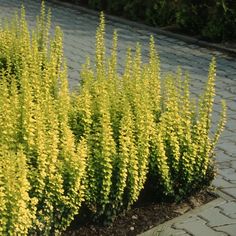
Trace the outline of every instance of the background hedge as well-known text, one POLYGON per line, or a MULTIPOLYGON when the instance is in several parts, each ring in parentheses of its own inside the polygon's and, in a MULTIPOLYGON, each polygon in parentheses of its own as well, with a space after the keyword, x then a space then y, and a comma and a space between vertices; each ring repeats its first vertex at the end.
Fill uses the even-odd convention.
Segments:
POLYGON ((112 14, 123 16, 133 20, 137 20, 155 26, 168 26, 173 25, 178 27, 184 32, 199 36, 204 39, 215 41, 222 41, 236 38, 236 1, 232 0, 146 0, 148 1, 137 0, 66 0, 79 4, 84 4, 96 10, 103 10, 112 14))

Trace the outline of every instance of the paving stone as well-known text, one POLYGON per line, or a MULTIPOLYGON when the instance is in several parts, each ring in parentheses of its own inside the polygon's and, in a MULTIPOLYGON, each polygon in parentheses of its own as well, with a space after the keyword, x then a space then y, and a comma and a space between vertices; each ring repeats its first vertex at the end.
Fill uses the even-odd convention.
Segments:
POLYGON ((231 161, 231 167, 235 169, 236 169, 236 160, 232 160, 234 161, 231 161))
POLYGON ((213 180, 212 184, 216 187, 221 189, 222 188, 226 188, 224 187, 230 188, 235 187, 236 189, 236 184, 234 184, 225 180, 220 176, 219 175, 213 180))
POLYGON ((216 166, 220 169, 226 169, 230 168, 230 169, 234 169, 235 168, 231 168, 231 162, 232 161, 227 161, 223 162, 219 163, 221 164, 216 164, 216 166))
POLYGON ((219 208, 211 208, 199 213, 199 215, 207 221, 207 225, 211 227, 219 226, 229 224, 236 224, 236 219, 232 219, 222 214, 221 213, 219 208))
POLYGON ((233 99, 235 99, 235 94, 229 91, 226 90, 224 91, 220 94, 222 98, 230 100, 233 99))
MULTIPOLYGON (((226 126, 221 136, 221 138, 226 137, 235 137, 235 132, 229 129, 230 127, 229 128, 227 127, 226 126)), ((233 115, 235 115, 234 112, 233 115)))
POLYGON ((217 147, 215 154, 215 159, 217 163, 220 163, 230 161, 233 159, 230 155, 226 154, 223 150, 219 150, 219 147, 217 147))
POLYGON ((183 230, 180 230, 174 229, 170 227, 164 227, 160 226, 158 227, 157 227, 141 234, 138 236, 190 236, 190 234, 183 230))
POLYGON ((227 234, 215 231, 215 230, 211 228, 206 225, 206 221, 205 221, 198 217, 195 217, 191 218, 186 221, 179 223, 174 224, 174 226, 178 229, 183 229, 195 236, 204 236, 202 235, 211 236, 222 236, 227 235, 227 234))
POLYGON ((236 201, 229 201, 225 203, 220 205, 219 208, 220 208, 222 213, 223 213, 229 217, 235 219, 236 219, 236 201))
POLYGON ((221 189, 223 190, 222 191, 226 193, 227 194, 228 194, 234 198, 236 199, 236 188, 232 187, 232 188, 225 187, 221 189))
MULTIPOLYGON (((227 107, 227 109, 231 111, 236 112, 236 105, 234 101, 228 100, 226 101, 227 107)), ((230 90, 232 93, 232 86, 230 90)), ((235 85, 234 85, 230 85, 233 86, 234 89, 235 85)), ((236 94, 236 91, 233 93, 236 94)))
POLYGON ((215 227, 216 230, 219 231, 224 232, 231 236, 236 236, 236 224, 229 224, 231 225, 227 225, 215 227))
POLYGON ((226 150, 224 151, 230 155, 235 154, 236 152, 236 146, 234 142, 225 142, 222 144, 217 145, 218 147, 224 150, 226 150))
POLYGON ((217 173, 218 171, 218 175, 219 174, 227 181, 236 181, 236 174, 235 169, 231 168, 227 168, 225 169, 218 169, 217 173))

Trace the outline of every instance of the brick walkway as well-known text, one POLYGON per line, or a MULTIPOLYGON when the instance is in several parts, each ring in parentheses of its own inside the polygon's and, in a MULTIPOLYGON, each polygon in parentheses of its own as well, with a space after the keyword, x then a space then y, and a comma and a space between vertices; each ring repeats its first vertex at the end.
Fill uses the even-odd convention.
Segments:
MULTIPOLYGON (((183 69, 188 70, 192 80, 192 91, 196 96, 203 87, 207 77, 208 65, 213 55, 217 60, 217 73, 216 92, 217 94, 214 109, 213 124, 216 124, 221 110, 220 101, 223 97, 227 102, 228 108, 228 119, 226 128, 221 138, 216 151, 216 159, 218 167, 218 174, 213 183, 220 191, 221 198, 209 204, 183 216, 156 228, 142 235, 165 235, 163 236, 176 235, 212 236, 225 235, 236 236, 236 131, 236 58, 231 57, 219 51, 206 49, 193 44, 189 44, 173 38, 158 34, 142 27, 132 25, 128 22, 112 20, 106 20, 107 43, 108 49, 111 44, 112 33, 115 28, 118 32, 119 38, 118 49, 119 47, 119 66, 122 68, 127 46, 134 46, 137 41, 141 43, 144 62, 147 58, 148 52, 149 35, 153 34, 156 40, 161 60, 161 67, 164 74, 167 71, 175 71, 180 64, 183 69)), ((53 26, 60 25, 64 33, 64 45, 65 55, 68 59, 69 73, 69 82, 71 88, 77 86, 79 79, 79 70, 88 55, 93 56, 95 47, 95 32, 99 21, 96 14, 92 14, 75 7, 68 5, 64 6, 56 3, 46 3, 52 10, 52 18, 53 26)), ((20 8, 21 2, 25 5, 27 16, 31 26, 35 24, 35 17, 38 13, 40 8, 40 0, 0 0, 0 18, 12 16, 16 10, 20 8)))

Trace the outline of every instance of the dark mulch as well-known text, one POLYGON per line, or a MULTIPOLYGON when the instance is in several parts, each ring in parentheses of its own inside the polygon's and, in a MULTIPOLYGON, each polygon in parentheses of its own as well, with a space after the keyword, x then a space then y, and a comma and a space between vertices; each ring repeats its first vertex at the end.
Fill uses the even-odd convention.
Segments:
POLYGON ((73 222, 71 227, 62 235, 65 236, 133 236, 148 230, 153 227, 158 225, 164 222, 179 216, 183 214, 196 207, 198 207, 211 201, 218 197, 212 192, 208 189, 206 189, 196 193, 179 203, 165 203, 141 202, 131 209, 125 213, 117 217, 115 221, 111 225, 106 227, 97 225, 90 222, 86 222, 82 223, 78 222, 73 222))

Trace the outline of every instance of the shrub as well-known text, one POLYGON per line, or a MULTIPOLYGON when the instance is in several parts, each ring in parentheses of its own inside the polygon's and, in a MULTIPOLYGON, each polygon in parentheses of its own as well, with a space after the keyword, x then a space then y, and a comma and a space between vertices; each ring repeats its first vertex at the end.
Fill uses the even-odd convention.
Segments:
POLYGON ((166 196, 176 199, 180 199, 210 183, 214 174, 212 157, 215 145, 223 128, 225 121, 225 104, 223 103, 222 117, 215 135, 211 138, 210 129, 212 108, 215 91, 214 87, 215 79, 215 60, 213 59, 210 66, 208 80, 205 90, 199 102, 199 107, 195 106, 190 97, 188 76, 181 73, 167 75, 164 79, 160 78, 159 58, 156 52, 153 37, 150 42, 150 55, 148 64, 142 64, 140 44, 133 55, 128 48, 124 73, 120 75, 117 71, 117 36, 114 32, 113 49, 110 56, 106 58, 104 36, 105 30, 104 19, 102 14, 100 26, 97 31, 96 62, 94 67, 87 61, 81 73, 82 79, 78 94, 73 96, 73 103, 70 120, 72 129, 78 141, 86 140, 88 147, 87 179, 86 204, 96 217, 110 219, 120 211, 129 208, 138 198, 147 181, 151 183, 158 196, 166 196))
POLYGON ((35 219, 35 199, 30 198, 28 193, 30 186, 27 176, 28 172, 25 155, 20 148, 16 154, 14 151, 8 149, 7 145, 1 144, 0 161, 0 170, 1 168, 0 177, 0 225, 1 223, 0 231, 1 235, 27 235, 31 227, 33 227, 33 222, 35 219))
POLYGON ((116 1, 106 0, 101 1, 95 0, 68 0, 71 2, 86 5, 94 9, 107 11, 112 14, 124 16, 132 20, 137 20, 155 26, 176 26, 186 33, 189 33, 196 36, 213 41, 222 41, 235 38, 236 32, 235 33, 236 25, 236 6, 235 1, 229 0, 215 0, 217 1, 209 0, 149 0, 145 1, 135 0, 114 0, 116 1))
POLYGON ((111 13, 121 15, 129 18, 133 20, 141 20, 149 24, 153 25, 157 25, 164 26, 162 25, 172 24, 175 20, 175 11, 176 3, 173 1, 163 0, 155 1, 151 0, 145 1, 136 0, 120 1, 110 1, 112 0, 100 1, 92 0, 86 1, 77 1, 77 3, 82 3, 86 2, 89 7, 99 10, 106 10, 111 13))
POLYGON ((154 186, 158 191, 162 190, 164 192, 157 195, 172 196, 178 200, 210 183, 214 175, 213 169, 214 169, 212 160, 214 148, 225 122, 225 103, 222 104, 223 108, 222 115, 217 131, 212 138, 210 134, 212 109, 215 92, 214 86, 215 80, 215 62, 213 58, 210 66, 208 80, 205 90, 199 102, 197 110, 191 101, 189 92, 188 77, 181 78, 181 73, 175 76, 171 75, 167 77, 163 83, 163 92, 164 96, 161 100, 162 109, 153 138, 153 143, 151 148, 152 152, 150 160, 150 169, 152 182, 156 179, 154 186))
POLYGON ((93 66, 88 59, 81 72, 81 82, 78 93, 69 96, 67 80, 67 68, 63 58, 62 41, 62 32, 56 28, 54 37, 49 37, 50 13, 47 14, 42 3, 41 14, 38 20, 36 30, 31 33, 28 29, 23 10, 20 17, 16 17, 14 21, 5 25, 0 31, 0 56, 1 60, 0 79, 0 233, 4 235, 59 235, 70 223, 78 212, 83 200, 85 205, 96 220, 103 222, 110 221, 120 212, 127 209, 137 201, 142 190, 148 182, 158 197, 163 196, 178 200, 210 183, 214 174, 213 155, 215 146, 225 123, 226 107, 224 102, 220 121, 215 134, 211 135, 211 117, 215 91, 215 82, 216 64, 214 58, 210 65, 208 80, 204 92, 197 105, 190 98, 188 76, 179 71, 175 74, 169 74, 163 78, 160 77, 160 63, 156 51, 153 36, 150 41, 150 55, 148 64, 142 64, 141 47, 138 43, 135 52, 128 48, 125 68, 123 74, 117 73, 117 34, 114 32, 112 53, 107 57, 104 37, 105 25, 103 13, 96 37, 96 62, 93 66))
POLYGON ((219 1, 215 1, 215 5, 214 8, 210 9, 207 20, 207 24, 202 28, 202 35, 208 39, 214 41, 218 40, 217 41, 230 39, 234 39, 236 36, 236 3, 232 1, 223 0, 225 1, 217 0, 219 1))
POLYGON ((66 228, 77 213, 83 197, 84 187, 83 183, 87 145, 83 139, 77 145, 74 141, 74 137, 68 125, 68 116, 70 100, 67 84, 67 73, 62 51, 62 32, 57 28, 54 37, 49 37, 50 13, 47 14, 43 3, 35 31, 29 32, 26 21, 23 8, 20 17, 16 17, 13 21, 3 26, 0 32, 0 53, 2 60, 0 76, 0 184, 0 232, 4 235, 25 235, 29 234, 46 235, 53 235, 57 234, 66 228))
POLYGON ((234 38, 236 34, 235 28, 236 16, 236 6, 235 2, 230 1, 226 0, 216 0, 218 1, 205 0, 197 1, 193 0, 189 1, 183 0, 179 0, 179 6, 177 12, 176 11, 177 16, 176 20, 178 25, 185 30, 192 33, 201 35, 203 37, 213 41, 220 41, 234 38))
POLYGON ((200 34, 201 30, 205 25, 207 17, 208 17, 209 9, 209 2, 211 1, 202 0, 198 1, 194 0, 178 0, 178 6, 176 10, 176 23, 183 29, 188 32, 190 32, 196 35, 200 34))

